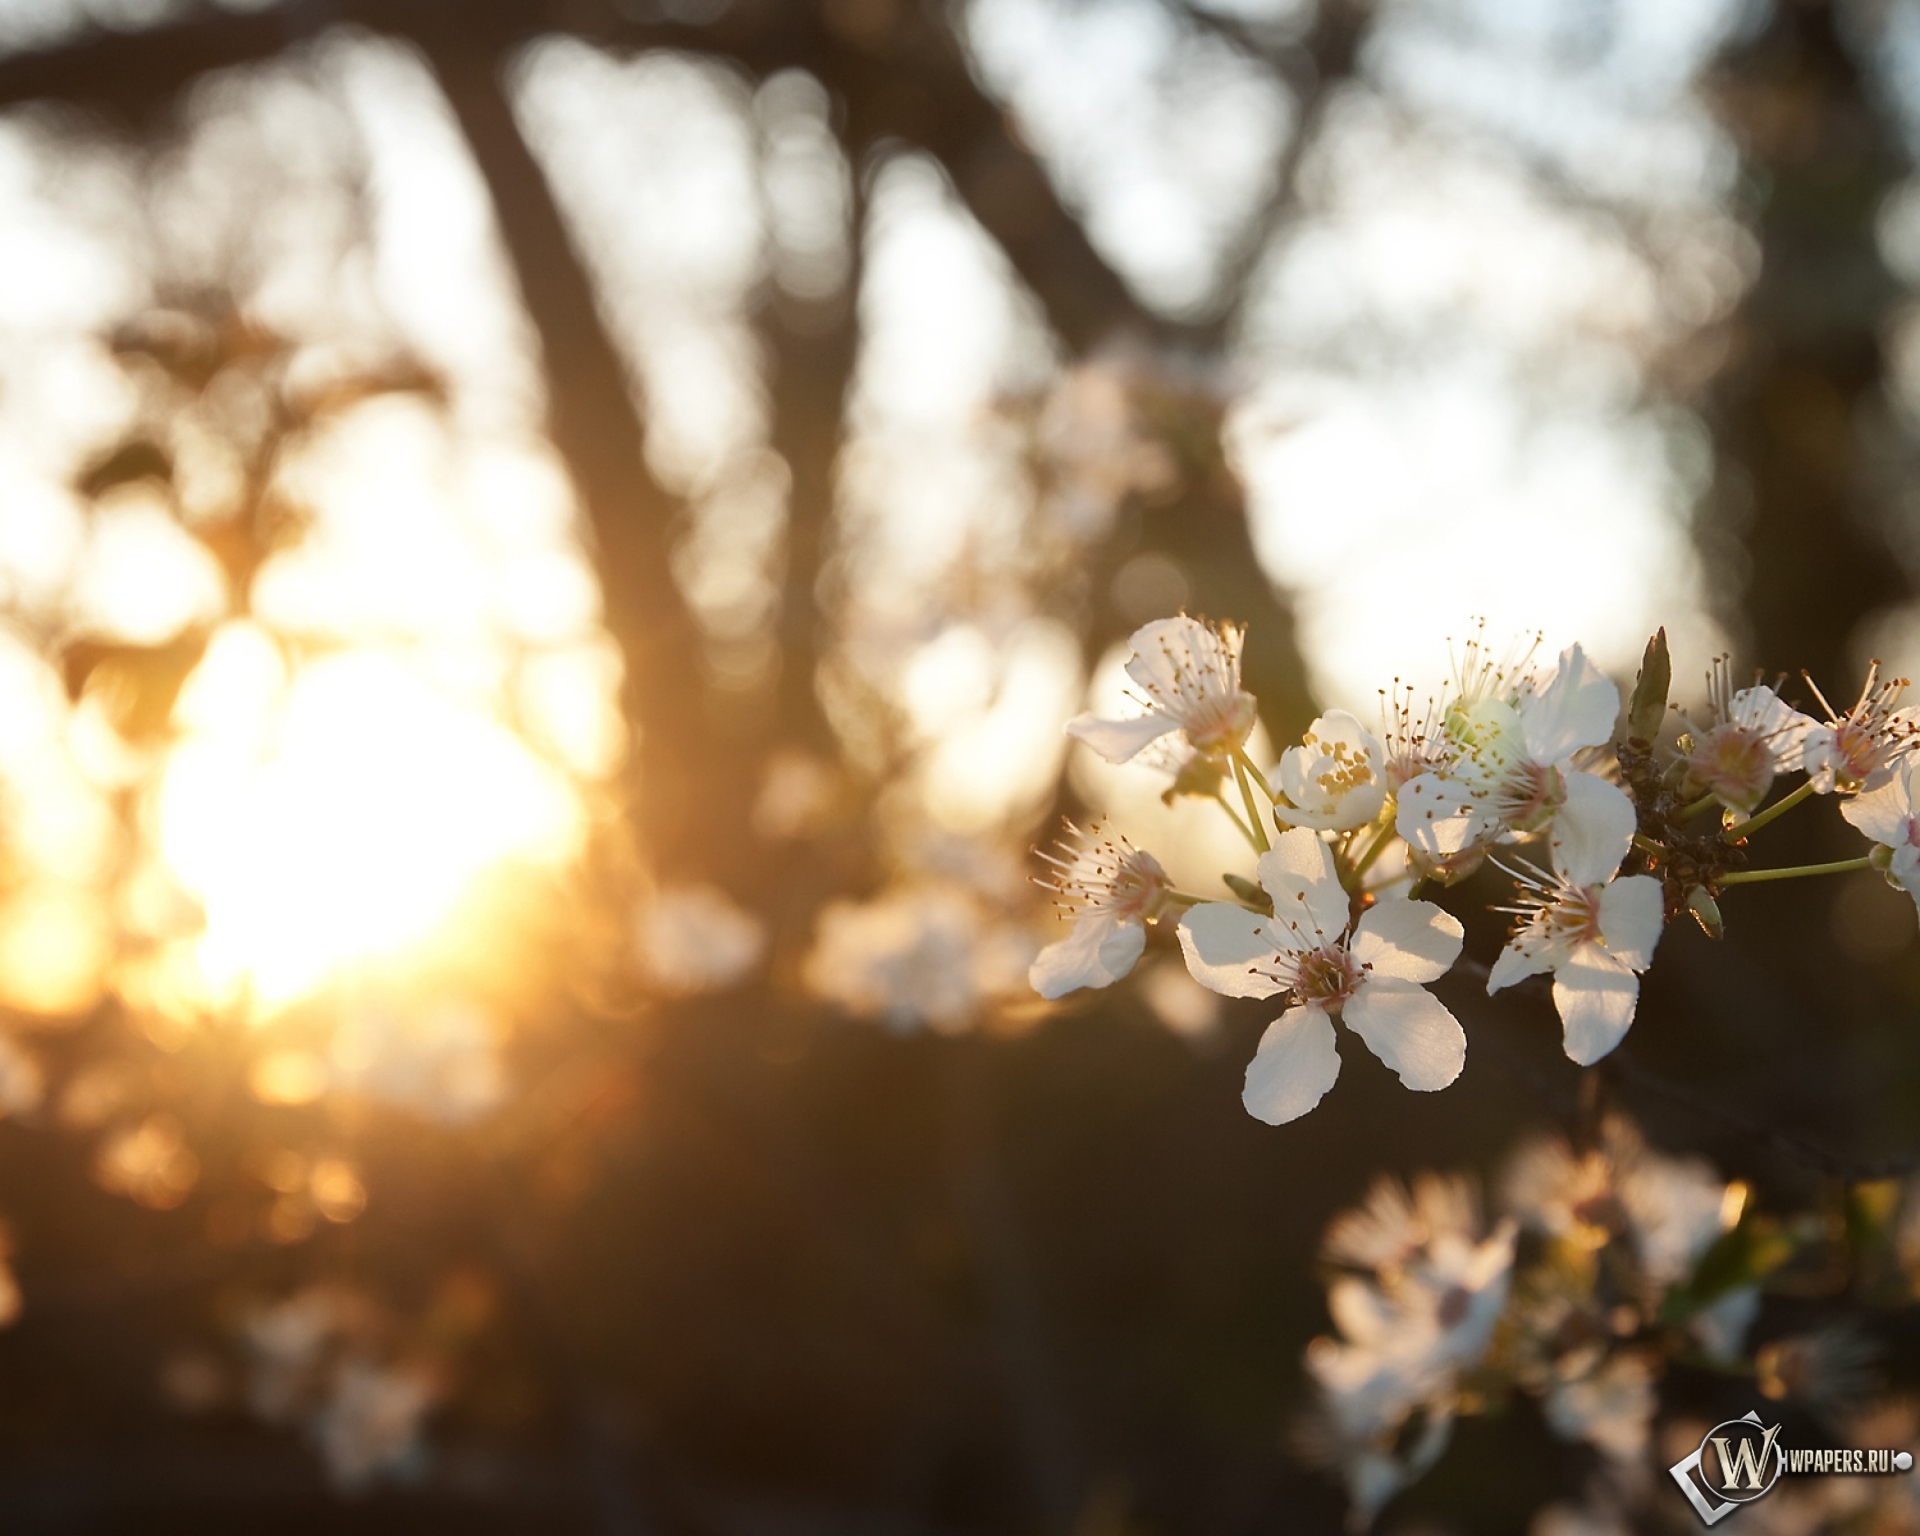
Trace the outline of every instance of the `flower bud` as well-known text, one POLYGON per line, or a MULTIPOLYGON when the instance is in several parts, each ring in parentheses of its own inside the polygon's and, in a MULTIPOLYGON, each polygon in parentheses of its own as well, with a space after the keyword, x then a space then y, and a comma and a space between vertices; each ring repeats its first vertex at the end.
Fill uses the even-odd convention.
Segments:
POLYGON ((1272 901, 1267 892, 1256 883, 1232 873, 1223 873, 1222 880, 1237 897, 1257 910, 1272 916, 1272 901))
POLYGON ((1647 645, 1628 709, 1627 723, 1629 739, 1644 747, 1650 747, 1657 737, 1665 715, 1671 680, 1671 662, 1665 632, 1663 627, 1657 630, 1647 645))
POLYGON ((1687 898, 1687 908, 1707 936, 1714 939, 1724 938, 1724 925, 1721 913, 1716 902, 1706 888, 1697 886, 1690 891, 1687 898))

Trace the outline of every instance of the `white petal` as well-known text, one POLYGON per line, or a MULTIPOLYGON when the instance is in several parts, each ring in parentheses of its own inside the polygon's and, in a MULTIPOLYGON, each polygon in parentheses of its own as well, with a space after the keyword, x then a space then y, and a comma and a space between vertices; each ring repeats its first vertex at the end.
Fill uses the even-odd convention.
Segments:
POLYGON ((1908 842, 1913 814, 1913 770, 1895 771, 1883 782, 1844 801, 1839 809, 1842 817, 1874 841, 1893 848, 1908 842))
POLYGON ((1257 870, 1259 881, 1274 903, 1275 921, 1282 930, 1294 930, 1311 940, 1302 947, 1318 947, 1336 940, 1348 925, 1349 897, 1339 883, 1330 850, 1315 831, 1294 827, 1276 838, 1270 851, 1259 858, 1257 870))
POLYGON ((1377 779, 1371 783, 1358 786, 1344 794, 1335 807, 1333 830, 1353 830, 1371 823, 1379 814, 1385 803, 1386 787, 1383 780, 1377 779))
POLYGON ((1778 772, 1798 772, 1803 766, 1803 747, 1807 733, 1818 727, 1818 722, 1787 705, 1769 686, 1757 685, 1736 692, 1729 702, 1728 717, 1735 723, 1766 737, 1768 749, 1778 772))
POLYGON ((1137 920, 1123 920, 1104 912, 1087 912, 1076 921, 1069 936, 1042 949, 1029 968, 1029 983, 1043 997, 1053 1001, 1079 988, 1104 988, 1129 973, 1145 948, 1145 926, 1137 920))
POLYGON ((1324 830, 1345 829, 1338 827, 1339 819, 1338 808, 1317 811, 1275 802, 1272 808, 1273 819, 1279 826, 1324 830))
POLYGON ((1590 1065, 1609 1054, 1620 1042, 1633 1022, 1639 990, 1638 978, 1625 963, 1599 946, 1591 943, 1579 946, 1557 970, 1552 994, 1564 1027, 1564 1045, 1567 1056, 1580 1065, 1590 1065))
POLYGON ((1422 774, 1405 785, 1400 792, 1396 809, 1396 830, 1407 843, 1437 865, 1457 857, 1469 848, 1491 837, 1497 826, 1497 818, 1461 784, 1437 774, 1422 774))
POLYGON ((1314 1108, 1337 1079, 1340 1064, 1332 1025, 1326 1014, 1318 1008, 1304 1006, 1292 1008, 1268 1026, 1247 1069, 1242 1101, 1251 1116, 1277 1126, 1298 1118, 1314 1108))
POLYGON ((1417 983, 1392 978, 1370 978, 1342 1008, 1343 1022, 1363 1039, 1376 1056, 1397 1073, 1405 1086, 1416 1091, 1435 1091, 1455 1082, 1464 1064, 1466 1045, 1463 1029, 1447 1008, 1417 983))
POLYGON ((1129 638, 1133 654, 1124 668, 1132 680, 1150 694, 1167 699, 1179 698, 1184 691, 1182 673, 1196 673, 1203 677, 1219 674, 1223 682, 1238 678, 1238 665, 1217 634, 1208 626, 1186 616, 1148 622, 1129 638))
POLYGON ((1443 975, 1457 958, 1463 944, 1463 929, 1459 921, 1434 903, 1386 896, 1361 917, 1350 947, 1353 954, 1377 975, 1427 983, 1443 975))
POLYGON ((1894 850, 1888 874, 1920 904, 1920 847, 1908 844, 1894 850))
POLYGON ((1324 744, 1343 742, 1356 749, 1359 756, 1370 762, 1377 762, 1383 757, 1383 748, 1379 739, 1365 727, 1359 719, 1350 712, 1340 709, 1331 709, 1314 722, 1310 732, 1324 744))
POLYGON ((1396 810, 1396 829, 1404 840, 1412 842, 1416 834, 1429 824, 1458 816, 1472 804, 1473 797, 1462 784, 1436 773, 1425 773, 1416 777, 1403 786, 1399 793, 1396 810))
POLYGON ((1276 803, 1271 809, 1277 824, 1321 830, 1349 831, 1368 825, 1377 817, 1385 801, 1386 791, 1384 782, 1377 781, 1348 790, 1328 808, 1318 810, 1276 803))
POLYGON ((1830 726, 1817 724, 1803 735, 1802 742, 1802 763, 1817 793, 1828 794, 1835 792, 1839 773, 1844 765, 1844 758, 1837 748, 1835 730, 1830 726))
POLYGON ((1554 815, 1549 838, 1554 868, 1577 886, 1598 885, 1615 874, 1628 851, 1637 823, 1633 803, 1621 788, 1592 774, 1571 770, 1565 774, 1566 800, 1554 815))
POLYGON ((1660 882, 1651 876, 1639 875, 1612 880, 1600 893, 1599 929, 1609 951, 1636 972, 1647 970, 1664 924, 1663 895, 1660 882))
POLYGON ((1312 723, 1302 745, 1285 751, 1276 770, 1281 789, 1297 810, 1284 818, 1292 824, 1349 830, 1370 821, 1384 802, 1385 786, 1380 770, 1384 752, 1380 742, 1347 711, 1332 710, 1312 723))
POLYGON ((1084 742, 1108 761, 1117 764, 1129 762, 1147 745, 1179 727, 1179 721, 1169 715, 1156 710, 1134 718, 1122 720, 1104 720, 1086 712, 1070 721, 1065 728, 1067 734, 1084 742))
POLYGON ((1499 955, 1491 969, 1486 990, 1491 995, 1522 980, 1552 969, 1563 957, 1557 947, 1534 935, 1523 934, 1512 941, 1499 955))
POLYGON ((1520 706, 1521 729, 1529 757, 1536 763, 1557 766, 1581 747, 1601 745, 1611 739, 1619 708, 1618 687, 1593 665, 1577 642, 1561 654, 1555 672, 1544 688, 1525 699, 1520 706))
POLYGON ((1343 1338, 1354 1345, 1373 1345, 1391 1339, 1400 1316, 1378 1286, 1352 1275, 1341 1275, 1328 1288, 1327 1303, 1329 1316, 1343 1338))
POLYGON ((1194 979, 1215 992, 1232 997, 1271 997, 1285 988, 1270 976, 1254 970, 1256 964, 1265 966, 1276 958, 1277 947, 1267 919, 1231 903, 1207 903, 1191 908, 1180 920, 1177 933, 1188 968, 1194 979))

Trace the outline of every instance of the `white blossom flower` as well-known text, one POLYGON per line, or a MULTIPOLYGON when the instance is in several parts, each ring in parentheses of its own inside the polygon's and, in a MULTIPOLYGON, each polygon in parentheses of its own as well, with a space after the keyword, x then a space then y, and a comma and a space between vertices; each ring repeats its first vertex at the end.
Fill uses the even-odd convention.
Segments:
POLYGON ((1616 1462, 1633 1462, 1645 1452, 1657 1400, 1654 1368, 1642 1354, 1631 1352, 1607 1354, 1596 1346, 1569 1353, 1557 1366, 1543 1402, 1544 1415, 1550 1428, 1563 1439, 1587 1441, 1616 1462))
POLYGON ((1388 1174, 1377 1179, 1360 1205, 1341 1214, 1329 1227, 1322 1246, 1323 1256, 1332 1263, 1379 1271, 1399 1269, 1444 1234, 1476 1234, 1481 1225, 1472 1185, 1463 1177, 1421 1173, 1410 1188, 1388 1174))
POLYGON ((1426 1177, 1411 1195, 1391 1178, 1377 1182, 1363 1207, 1338 1219, 1329 1232, 1324 1252, 1337 1261, 1383 1260, 1375 1277, 1342 1275, 1330 1287, 1328 1305, 1340 1336, 1314 1339, 1305 1360, 1318 1388, 1325 1431, 1320 1450, 1339 1466, 1347 1482, 1356 1523, 1367 1524, 1383 1503, 1429 1468, 1448 1442, 1459 1376, 1483 1360, 1509 1293, 1516 1227, 1509 1219, 1483 1238, 1471 1187, 1463 1180, 1426 1177))
POLYGON ((1377 1180, 1362 1206, 1335 1219, 1322 1246, 1329 1261, 1373 1269, 1378 1280, 1336 1280, 1329 1302, 1333 1315, 1350 1341, 1418 1364, 1418 1372, 1431 1379, 1475 1365, 1484 1356, 1508 1292, 1518 1223, 1508 1217, 1486 1237, 1472 1186, 1465 1178, 1424 1174, 1411 1193, 1390 1175, 1377 1180))
POLYGON ((404 1365, 388 1366, 352 1356, 339 1364, 329 1394, 309 1425, 335 1487, 349 1493, 362 1490, 380 1476, 404 1476, 417 1470, 422 1462, 421 1425, 437 1394, 435 1380, 422 1368, 404 1365))
POLYGON ((467 1124, 491 1114, 507 1099, 508 1086, 495 1025, 483 1011, 459 1000, 442 999, 411 1009, 376 1004, 347 1015, 334 1033, 324 1070, 331 1087, 403 1108, 446 1126, 467 1124))
POLYGON ((1920 904, 1920 761, 1897 766, 1872 787, 1863 790, 1840 806, 1842 817, 1874 841, 1891 851, 1886 874, 1920 904))
POLYGON ((352 1310, 351 1300, 325 1285, 315 1285, 248 1314, 241 1323, 241 1336, 249 1361, 247 1399, 251 1412, 268 1423, 291 1423, 312 1396, 324 1357, 352 1310))
POLYGON ((1381 733, 1383 774, 1390 793, 1396 796, 1405 785, 1427 773, 1442 773, 1451 759, 1439 704, 1430 697, 1416 710, 1414 689, 1396 679, 1392 690, 1381 690, 1381 733))
POLYGON ((647 977, 659 991, 677 997, 728 989, 743 979, 759 964, 767 946, 765 924, 715 886, 691 885, 661 889, 639 914, 635 927, 636 951, 647 977))
POLYGON ((1589 1250, 1623 1241, 1642 1277, 1651 1303, 1669 1286, 1687 1279, 1708 1248, 1739 1219, 1746 1197, 1746 1185, 1725 1181, 1702 1159, 1669 1157, 1651 1150, 1630 1120, 1609 1114, 1594 1145, 1578 1155, 1559 1137, 1532 1141, 1515 1155, 1503 1183, 1503 1205, 1529 1228, 1589 1250))
POLYGON ((1908 757, 1920 736, 1920 709, 1896 707, 1908 681, 1903 678, 1880 681, 1878 661, 1871 663, 1858 701, 1843 715, 1833 709, 1819 689, 1808 680, 1828 717, 1827 723, 1814 725, 1804 734, 1803 759, 1811 783, 1817 793, 1851 793, 1871 783, 1881 771, 1908 757))
POLYGON ((1313 722, 1301 745, 1285 751, 1273 775, 1288 804, 1274 804, 1273 813, 1278 822, 1323 830, 1349 831, 1372 823, 1386 801, 1385 750, 1380 739, 1367 731, 1351 713, 1333 709, 1313 722))
POLYGON ((947 1034, 967 1030, 987 1001, 1018 988, 1034 957, 1031 941, 1024 933, 992 920, 968 894, 952 885, 930 884, 897 888, 867 902, 836 901, 821 913, 812 948, 803 963, 802 980, 810 992, 858 1017, 876 1019, 898 1033, 925 1026, 947 1034))
POLYGON ((1077 847, 1062 845, 1064 857, 1045 852, 1040 855, 1052 868, 1051 877, 1041 882, 1061 896, 1063 911, 1078 912, 1069 936, 1043 948, 1028 973, 1031 986, 1050 1001, 1079 988, 1103 988, 1128 974, 1145 949, 1146 923, 1160 916, 1170 900, 1172 885, 1158 861, 1117 834, 1102 836, 1098 827, 1084 835, 1069 822, 1068 831, 1081 840, 1077 847))
POLYGON ((1571 782, 1586 776, 1571 766, 1575 753, 1610 740, 1618 710, 1618 689, 1574 644, 1560 655, 1553 673, 1543 681, 1531 674, 1483 663, 1469 675, 1443 716, 1450 757, 1444 770, 1417 776, 1399 792, 1395 826, 1419 862, 1437 874, 1461 874, 1463 862, 1503 833, 1532 833, 1547 827, 1567 799, 1571 782))
POLYGON ((421 1363, 383 1362, 369 1349, 369 1339, 382 1331, 381 1313, 364 1293, 318 1283, 250 1313, 242 1320, 242 1338, 248 1358, 247 1405, 256 1416, 274 1425, 299 1423, 320 1452, 334 1486, 351 1494, 382 1475, 406 1475, 418 1469, 422 1456, 420 1424, 441 1391, 436 1376, 421 1363))
POLYGON ((1086 712, 1067 723, 1067 733, 1085 742, 1110 762, 1125 763, 1136 757, 1148 744, 1178 731, 1195 751, 1209 757, 1227 756, 1246 742, 1256 720, 1256 701, 1240 687, 1240 661, 1245 628, 1226 624, 1211 626, 1183 616, 1149 623, 1133 633, 1126 671, 1139 690, 1144 713, 1123 720, 1102 720, 1086 712))
MULTIPOLYGON (((1363 1358, 1309 1349, 1307 1361, 1319 1389, 1315 1410, 1298 1428, 1294 1446, 1305 1460, 1337 1470, 1346 1487, 1349 1502, 1348 1529, 1355 1531, 1369 1530, 1382 1507, 1433 1467, 1450 1443, 1454 1418, 1450 1396, 1418 1404, 1381 1423, 1371 1414, 1372 1402, 1365 1390, 1355 1393, 1342 1368, 1363 1358), (1418 1422, 1408 1427, 1417 1412, 1418 1422)), ((1334 1341, 1322 1338, 1314 1344, 1332 1346, 1334 1341)))
POLYGON ((1289 829, 1259 861, 1258 874, 1275 910, 1271 918, 1228 903, 1206 903, 1189 910, 1178 927, 1182 947, 1194 979, 1226 996, 1266 998, 1288 993, 1295 1004, 1267 1028, 1247 1072, 1243 1101, 1252 1115, 1271 1124, 1286 1123, 1310 1111, 1333 1085, 1340 1067, 1331 1018, 1336 1013, 1412 1090, 1433 1092, 1455 1081, 1464 1063, 1465 1036, 1452 1014, 1422 986, 1444 974, 1460 951, 1463 930, 1457 920, 1433 904, 1392 897, 1377 902, 1349 932, 1349 898, 1337 879, 1330 850, 1314 831, 1289 829))
POLYGON ((1814 720, 1785 704, 1770 686, 1757 685, 1735 692, 1732 687, 1730 659, 1718 657, 1708 678, 1708 704, 1704 719, 1692 722, 1692 747, 1683 761, 1694 779, 1730 810, 1745 817, 1763 800, 1778 773, 1799 771, 1804 765, 1804 748, 1808 733, 1819 728, 1814 720))
POLYGON ((1554 1001, 1563 1023, 1565 1053, 1580 1065, 1590 1065, 1613 1050, 1631 1027, 1638 1000, 1638 973, 1648 968, 1664 922, 1661 885, 1649 875, 1619 876, 1618 871, 1629 850, 1635 827, 1634 807, 1622 790, 1592 775, 1572 774, 1566 778, 1567 799, 1554 820, 1550 841, 1554 871, 1515 872, 1522 885, 1511 911, 1521 919, 1509 944, 1493 966, 1487 985, 1489 995, 1532 975, 1552 971, 1554 1001))

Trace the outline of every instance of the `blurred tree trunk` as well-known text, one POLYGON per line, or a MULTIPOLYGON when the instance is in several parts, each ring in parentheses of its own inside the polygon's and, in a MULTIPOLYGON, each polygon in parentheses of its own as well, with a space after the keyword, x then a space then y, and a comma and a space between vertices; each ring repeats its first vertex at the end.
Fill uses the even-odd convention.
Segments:
POLYGON ((1905 171, 1905 157, 1851 49, 1841 8, 1828 0, 1777 0, 1763 29, 1722 57, 1708 87, 1743 154, 1761 270, 1734 322, 1731 358, 1707 406, 1719 456, 1717 484, 1701 524, 1701 549, 1725 619, 1754 662, 1770 669, 1807 669, 1838 704, 1857 687, 1847 646, 1862 617, 1909 595, 1862 463, 1862 426, 1880 409, 1887 377, 1882 335, 1900 290, 1879 256, 1874 225, 1883 197, 1905 171))
POLYGON ((484 177, 524 305, 540 340, 547 384, 549 432, 572 477, 592 531, 607 623, 623 655, 625 714, 634 727, 638 774, 632 810, 651 856, 671 865, 688 854, 706 819, 698 802, 713 756, 700 696, 701 663, 698 631, 674 580, 669 561, 673 529, 682 509, 648 472, 644 452, 644 430, 624 366, 603 325, 588 278, 547 180, 515 122, 504 73, 505 51, 487 40, 433 34, 419 39, 484 177))

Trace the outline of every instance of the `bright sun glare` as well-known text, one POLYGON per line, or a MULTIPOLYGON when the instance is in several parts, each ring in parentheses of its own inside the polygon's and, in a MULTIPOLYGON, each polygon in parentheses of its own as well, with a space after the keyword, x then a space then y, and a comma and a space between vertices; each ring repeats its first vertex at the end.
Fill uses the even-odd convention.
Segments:
POLYGON ((317 660, 289 680, 273 641, 250 624, 225 625, 179 705, 186 736, 172 754, 158 797, 157 824, 163 858, 206 915, 193 954, 212 1003, 248 1003, 261 1016, 297 1000, 357 963, 394 957, 434 939, 479 874, 506 861, 558 865, 577 849, 582 829, 579 803, 569 784, 494 718, 437 687, 402 653, 363 650, 317 660))

